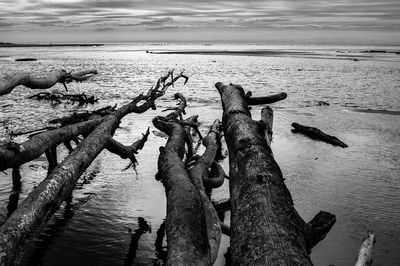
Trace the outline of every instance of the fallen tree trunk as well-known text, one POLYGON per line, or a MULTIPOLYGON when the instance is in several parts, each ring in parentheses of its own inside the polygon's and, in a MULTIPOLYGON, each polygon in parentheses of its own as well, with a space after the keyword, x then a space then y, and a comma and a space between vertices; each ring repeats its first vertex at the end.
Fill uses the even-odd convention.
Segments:
MULTIPOLYGON (((206 189, 204 181, 211 179, 208 175, 208 169, 213 164, 218 148, 217 141, 219 133, 217 126, 219 122, 217 119, 208 135, 202 140, 207 149, 202 156, 197 156, 194 166, 189 170, 183 161, 185 153, 185 146, 188 136, 184 128, 185 122, 176 120, 184 110, 177 108, 176 111, 166 117, 157 117, 153 120, 153 124, 160 130, 168 134, 169 136, 166 146, 161 151, 158 163, 160 176, 166 192, 167 202, 166 232, 168 245, 167 260, 167 265, 212 265, 216 259, 218 252, 221 236, 221 229, 217 213, 206 194, 206 189)), ((220 180, 222 175, 219 168, 216 179, 220 180)), ((222 180, 224 179, 226 173, 223 173, 222 180)))
MULTIPOLYGON (((311 226, 306 224, 294 208, 290 193, 285 185, 280 168, 273 158, 271 150, 265 139, 266 121, 256 121, 252 120, 244 90, 238 85, 227 86, 217 82, 216 86, 221 96, 223 111, 223 120, 224 134, 229 151, 231 214, 231 255, 232 265, 312 265, 309 255, 309 247, 315 243, 308 244, 307 239, 311 226)), ((327 226, 314 226, 318 228, 325 228, 326 232, 331 228, 327 226)), ((324 218, 317 221, 325 222, 324 218)))
POLYGON ((172 76, 172 71, 165 76, 160 78, 157 83, 158 85, 150 90, 146 95, 140 95, 128 104, 123 106, 113 113, 104 118, 102 123, 95 128, 76 148, 72 153, 65 158, 27 197, 18 208, 0 228, 0 265, 10 265, 17 264, 20 256, 28 240, 32 237, 34 233, 41 229, 51 216, 59 207, 62 202, 70 196, 79 177, 97 156, 107 145, 110 141, 122 118, 129 113, 142 113, 151 108, 155 108, 154 101, 165 93, 165 90, 181 77, 188 78, 182 74, 175 77, 170 81, 166 83, 167 79, 172 76))
POLYGON ((375 241, 375 236, 372 232, 368 232, 368 234, 364 239, 362 244, 360 248, 358 258, 355 264, 355 266, 368 266, 372 265, 372 252, 373 246, 376 240, 375 241))
POLYGON ((295 128, 291 131, 294 133, 300 133, 305 135, 313 139, 319 140, 331 144, 335 146, 339 146, 343 148, 349 147, 348 146, 348 145, 338 139, 337 137, 329 135, 314 127, 305 126, 297 123, 292 123, 292 127, 295 128))
POLYGON ((250 91, 246 93, 246 97, 248 105, 255 105, 268 104, 275 103, 275 102, 283 100, 287 98, 287 94, 284 92, 283 92, 276 94, 263 97, 253 97, 251 92, 250 91))
POLYGON ((85 80, 90 77, 91 74, 97 74, 97 70, 89 70, 81 71, 73 73, 68 73, 64 70, 58 70, 47 73, 45 77, 36 77, 30 73, 24 72, 15 73, 10 75, 8 74, 0 78, 0 96, 10 93, 16 86, 23 85, 29 88, 34 89, 46 89, 54 86, 58 82, 62 82, 66 89, 65 83, 73 80, 80 81, 85 80))
POLYGON ((89 133, 104 120, 100 118, 83 122, 74 124, 34 135, 28 140, 20 144, 14 143, 4 143, 0 144, 0 171, 10 168, 16 168, 27 162, 37 158, 50 149, 85 133, 89 133))

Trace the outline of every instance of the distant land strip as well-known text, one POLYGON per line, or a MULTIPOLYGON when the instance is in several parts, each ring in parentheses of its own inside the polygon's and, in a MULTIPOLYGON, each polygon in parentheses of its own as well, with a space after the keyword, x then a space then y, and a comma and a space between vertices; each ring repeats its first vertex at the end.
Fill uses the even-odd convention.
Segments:
POLYGON ((366 109, 354 109, 355 112, 370 113, 386 114, 391 115, 400 115, 400 111, 388 110, 382 110, 366 109))
POLYGON ((231 51, 227 50, 196 50, 194 51, 146 51, 147 53, 160 54, 189 54, 212 55, 281 55, 285 54, 306 55, 321 55, 318 53, 302 51, 296 51, 274 50, 235 50, 231 51))
POLYGON ((102 46, 105 44, 99 44, 95 43, 91 44, 81 43, 59 43, 55 44, 51 43, 47 44, 20 44, 4 42, 0 42, 0 47, 57 47, 76 46, 85 46, 83 47, 92 46, 102 46))

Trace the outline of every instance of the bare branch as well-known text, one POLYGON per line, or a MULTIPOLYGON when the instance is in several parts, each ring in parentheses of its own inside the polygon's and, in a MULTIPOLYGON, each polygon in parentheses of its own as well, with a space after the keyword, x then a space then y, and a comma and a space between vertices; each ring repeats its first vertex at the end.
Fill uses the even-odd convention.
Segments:
POLYGON ((47 89, 53 86, 58 82, 63 83, 66 89, 65 83, 67 79, 76 80, 80 80, 83 74, 89 72, 95 74, 93 70, 87 71, 83 71, 72 73, 68 73, 64 70, 58 70, 47 73, 45 77, 36 77, 30 73, 24 72, 20 72, 9 75, 7 74, 0 78, 0 95, 4 95, 10 93, 15 87, 19 85, 23 85, 29 88, 34 89, 47 89))

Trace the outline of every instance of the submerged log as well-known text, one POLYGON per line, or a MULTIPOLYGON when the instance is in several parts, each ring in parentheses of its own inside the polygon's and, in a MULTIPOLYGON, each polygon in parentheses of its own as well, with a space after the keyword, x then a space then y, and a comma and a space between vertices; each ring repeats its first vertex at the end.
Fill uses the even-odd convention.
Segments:
POLYGON ((339 147, 345 148, 349 146, 343 142, 336 137, 334 136, 329 135, 314 127, 306 126, 296 123, 292 123, 292 127, 295 128, 291 131, 294 133, 301 133, 313 139, 319 140, 331 144, 335 146, 341 146, 339 147))
POLYGON ((248 105, 252 105, 269 104, 275 103, 275 102, 283 100, 287 98, 287 94, 284 92, 283 92, 276 94, 263 97, 253 97, 251 91, 249 91, 246 93, 246 97, 248 105))
POLYGON ((56 168, 31 192, 18 208, 0 228, 0 265, 7 265, 17 264, 21 254, 25 246, 32 236, 43 227, 51 216, 59 207, 62 202, 70 196, 80 176, 103 149, 107 146, 119 124, 121 119, 126 115, 130 113, 142 113, 151 108, 155 108, 154 104, 155 100, 163 95, 166 89, 170 86, 178 79, 182 77, 187 78, 181 74, 172 79, 172 71, 158 80, 157 86, 149 90, 146 96, 141 94, 128 104, 123 106, 113 113, 105 117, 102 123, 95 128, 56 168), (166 82, 169 77, 172 81, 166 82))
MULTIPOLYGON (((243 89, 238 85, 227 86, 219 82, 215 85, 221 95, 223 110, 223 120, 224 134, 229 151, 231 214, 231 255, 232 265, 312 265, 309 255, 307 237, 310 228, 298 214, 294 207, 290 193, 285 185, 281 170, 272 155, 271 149, 265 139, 266 121, 253 121, 243 89)), ((317 226, 313 227, 329 230, 329 226, 317 226)))
MULTIPOLYGON (((214 124, 208 135, 202 140, 207 149, 202 156, 198 156, 193 167, 189 169, 186 167, 192 163, 185 164, 183 160, 185 153, 185 146, 188 136, 184 126, 186 122, 177 120, 183 112, 184 108, 176 108, 175 112, 165 117, 157 117, 153 120, 153 124, 160 130, 168 134, 169 136, 166 146, 161 151, 158 163, 159 169, 159 175, 165 188, 167 199, 166 233, 168 245, 167 260, 167 265, 212 265, 216 259, 218 252, 221 236, 221 229, 217 213, 206 194, 204 180, 209 179, 207 171, 214 161, 218 149, 217 142, 219 132, 217 129, 218 119, 214 124)), ((181 102, 181 107, 187 103, 181 102)))
POLYGON ((90 77, 91 74, 97 74, 97 70, 89 70, 81 71, 73 73, 68 73, 64 70, 58 70, 47 73, 45 77, 36 77, 30 73, 24 72, 20 72, 9 75, 10 74, 5 75, 0 78, 0 96, 10 93, 16 86, 23 85, 29 88, 34 89, 47 89, 53 86, 58 82, 62 82, 66 89, 65 83, 73 80, 80 81, 85 80, 90 77))
POLYGON ((355 264, 355 266, 368 266, 372 265, 372 252, 373 246, 375 242, 376 241, 375 236, 372 232, 368 232, 368 234, 364 239, 360 249, 359 252, 358 258, 355 264))

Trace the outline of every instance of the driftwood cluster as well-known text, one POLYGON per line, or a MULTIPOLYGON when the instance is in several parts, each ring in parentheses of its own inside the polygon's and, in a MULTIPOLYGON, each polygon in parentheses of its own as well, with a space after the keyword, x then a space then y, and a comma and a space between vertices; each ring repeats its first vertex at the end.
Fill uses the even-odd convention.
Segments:
POLYGON ((78 94, 66 94, 58 92, 43 92, 27 97, 30 99, 42 100, 49 101, 53 104, 60 104, 64 102, 67 103, 77 103, 80 105, 89 104, 93 104, 97 102, 99 100, 94 96, 88 96, 84 93, 78 94))
MULTIPOLYGON (((291 195, 284 182, 284 178, 271 150, 273 122, 273 110, 267 105, 261 110, 261 121, 253 121, 249 105, 269 104, 287 98, 286 92, 264 97, 253 97, 251 92, 246 93, 240 85, 216 83, 216 87, 220 95, 223 109, 222 122, 216 119, 204 137, 199 130, 198 116, 184 117, 187 103, 183 94, 177 92, 174 97, 178 102, 177 107, 166 109, 171 112, 164 116, 155 116, 152 125, 169 136, 167 142, 160 150, 156 179, 163 183, 167 199, 167 213, 166 220, 157 233, 158 252, 165 255, 165 265, 213 265, 217 257, 222 233, 230 236, 230 247, 226 257, 229 265, 312 265, 310 254, 312 248, 324 238, 336 221, 335 215, 321 210, 310 222, 305 222, 295 209, 291 195), (212 189, 221 186, 226 179, 229 184, 230 198, 217 202, 211 200, 212 189), (229 175, 225 173, 219 162, 223 157, 221 151, 221 137, 226 141, 229 157, 229 175), (223 215, 227 211, 231 211, 230 226, 224 224, 223 215), (166 255, 161 246, 165 231, 168 244, 166 255), (206 150, 200 155, 198 149, 201 143, 206 150)), ((106 149, 135 164, 137 151, 142 149, 149 135, 149 129, 139 140, 127 147, 112 138, 122 118, 131 113, 139 114, 155 108, 155 101, 180 79, 189 80, 183 73, 176 75, 171 71, 157 80, 156 85, 145 94, 141 94, 122 107, 110 106, 89 112, 78 113, 50 121, 58 128, 34 134, 25 142, 17 143, 10 141, 0 143, 0 170, 13 168, 13 184, 16 191, 20 185, 19 167, 45 153, 49 163, 48 176, 27 197, 22 203, 9 209, 9 217, 0 228, 0 265, 15 265, 35 233, 42 229, 52 215, 71 194, 80 176, 102 150, 106 149), (57 147, 63 143, 71 153, 60 163, 57 159, 57 147), (70 142, 75 142, 74 149, 70 142)), ((96 71, 85 71, 73 74, 62 71, 49 74, 48 79, 35 79, 29 74, 12 75, 0 80, 0 95, 8 93, 17 85, 24 85, 33 88, 49 88, 57 82, 64 83, 71 80, 79 80, 96 71)), ((145 220, 139 217, 139 227, 131 236, 130 255, 126 258, 128 264, 132 262, 140 236, 151 229, 145 220)), ((370 235, 360 252, 359 261, 369 261, 374 237, 370 235)), ((294 123, 295 129, 315 138, 319 134, 324 139, 331 137, 316 129, 305 127, 294 123)))

